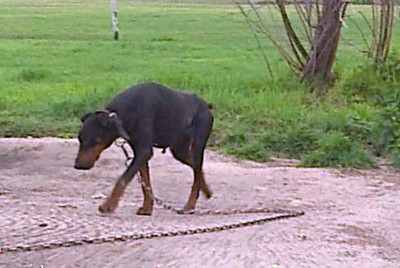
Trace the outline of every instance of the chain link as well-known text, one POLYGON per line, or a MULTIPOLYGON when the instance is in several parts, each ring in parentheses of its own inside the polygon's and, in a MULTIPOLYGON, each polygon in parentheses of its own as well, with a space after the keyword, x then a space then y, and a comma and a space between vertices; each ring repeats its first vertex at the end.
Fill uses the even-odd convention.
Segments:
MULTIPOLYGON (((194 215, 223 215, 246 214, 279 214, 277 215, 270 215, 255 219, 249 220, 243 220, 232 223, 224 224, 219 224, 209 227, 198 227, 189 229, 158 232, 157 231, 140 233, 136 232, 125 232, 117 234, 92 237, 85 237, 77 239, 73 239, 53 241, 42 242, 38 244, 31 245, 25 244, 18 244, 14 246, 10 246, 0 247, 0 254, 12 252, 20 252, 41 250, 75 246, 90 244, 109 243, 121 241, 130 241, 155 238, 181 236, 206 233, 210 233, 239 228, 249 226, 262 224, 268 222, 285 219, 297 217, 304 215, 304 211, 296 211, 279 209, 259 208, 248 208, 246 209, 224 210, 212 210, 194 211, 189 214, 194 215)), ((138 181, 155 204, 166 210, 174 212, 178 214, 182 214, 182 210, 176 208, 155 197, 150 188, 144 182, 139 175, 138 181)), ((122 149, 126 158, 125 165, 128 166, 133 157, 129 156, 128 150, 125 148, 126 142, 116 141, 116 145, 122 149)))

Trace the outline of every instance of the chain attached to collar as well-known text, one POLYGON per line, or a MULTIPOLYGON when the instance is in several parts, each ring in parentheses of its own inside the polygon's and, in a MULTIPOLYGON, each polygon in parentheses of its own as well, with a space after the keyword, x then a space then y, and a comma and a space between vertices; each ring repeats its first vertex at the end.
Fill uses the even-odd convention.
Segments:
POLYGON ((130 156, 127 147, 126 149, 127 142, 125 140, 121 140, 117 139, 115 142, 115 144, 116 146, 121 148, 126 158, 125 165, 127 167, 128 167, 133 159, 133 156, 130 156))

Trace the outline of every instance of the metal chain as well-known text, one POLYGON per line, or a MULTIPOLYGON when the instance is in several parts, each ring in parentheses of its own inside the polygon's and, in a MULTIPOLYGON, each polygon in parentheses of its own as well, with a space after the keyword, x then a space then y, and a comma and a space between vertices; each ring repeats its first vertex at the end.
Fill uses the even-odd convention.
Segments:
MULTIPOLYGON (((42 242, 38 244, 31 245, 23 244, 18 244, 14 246, 8 246, 0 247, 0 254, 12 252, 20 252, 41 250, 90 244, 109 243, 121 241, 130 241, 163 237, 169 237, 191 235, 195 234, 210 233, 239 228, 249 226, 262 224, 268 222, 297 217, 306 214, 302 211, 295 211, 278 209, 260 208, 248 208, 246 209, 224 210, 213 210, 195 211, 190 215, 222 215, 245 214, 263 214, 261 213, 280 214, 272 216, 271 215, 251 220, 241 220, 233 223, 223 224, 218 224, 211 227, 198 227, 185 230, 176 230, 160 232, 155 231, 142 233, 134 232, 126 232, 118 234, 98 236, 96 237, 85 237, 77 239, 62 240, 54 241, 42 242)), ((154 195, 150 189, 138 175, 138 180, 154 203, 163 208, 182 215, 182 211, 168 204, 156 197, 154 195)), ((128 150, 125 147, 126 142, 116 142, 117 147, 121 147, 127 159, 125 163, 127 166, 133 158, 129 156, 128 150)))
MULTIPOLYGON (((304 215, 304 212, 287 210, 280 209, 259 208, 249 208, 245 209, 223 210, 210 210, 192 211, 185 214, 198 215, 220 215, 243 214, 253 214, 264 213, 285 214, 285 213, 293 215, 298 214, 304 215)), ((169 210, 178 214, 183 214, 183 211, 168 204, 163 201, 155 196, 149 187, 144 182, 139 174, 137 174, 138 181, 141 185, 147 194, 154 203, 159 206, 166 210, 169 210)), ((133 157, 130 156, 128 150, 125 145, 128 143, 124 140, 120 141, 116 141, 116 146, 121 148, 126 158, 125 165, 128 166, 133 157)))
POLYGON ((145 183, 139 175, 137 175, 138 181, 144 189, 145 191, 153 202, 164 209, 180 214, 201 215, 199 216, 210 215, 221 215, 244 214, 259 214, 264 213, 283 214, 287 213, 294 214, 300 213, 297 211, 286 210, 280 209, 273 209, 261 207, 262 208, 253 208, 255 207, 243 209, 223 210, 202 210, 198 211, 196 210, 188 212, 184 212, 180 209, 173 206, 156 197, 151 190, 145 183))
POLYGON ((129 155, 128 150, 127 150, 125 145, 128 143, 124 140, 118 140, 118 138, 115 142, 115 144, 116 146, 121 148, 126 158, 125 165, 126 166, 128 167, 130 164, 130 163, 133 159, 133 157, 129 155))
POLYGON ((206 233, 210 233, 234 229, 247 226, 258 225, 268 222, 296 217, 298 217, 305 214, 302 212, 293 212, 274 216, 263 217, 263 218, 252 220, 239 221, 234 223, 226 224, 220 224, 209 227, 200 227, 184 230, 178 230, 159 232, 156 231, 140 233, 136 232, 126 232, 118 234, 93 237, 85 237, 77 239, 62 240, 45 242, 38 244, 32 245, 18 244, 14 246, 6 246, 0 248, 0 254, 3 254, 13 252, 17 252, 36 251, 41 250, 76 246, 88 244, 92 244, 109 243, 123 241, 130 241, 155 238, 181 236, 206 233))

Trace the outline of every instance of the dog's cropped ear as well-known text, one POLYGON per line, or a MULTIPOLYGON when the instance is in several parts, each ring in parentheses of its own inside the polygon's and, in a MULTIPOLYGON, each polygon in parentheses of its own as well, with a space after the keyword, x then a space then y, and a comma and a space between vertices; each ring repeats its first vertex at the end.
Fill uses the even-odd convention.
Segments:
POLYGON ((118 132, 119 135, 126 140, 130 140, 129 136, 123 127, 120 119, 116 113, 115 112, 103 111, 97 111, 96 114, 97 119, 101 124, 104 127, 115 127, 118 132))
POLYGON ((90 112, 85 114, 81 117, 81 121, 82 123, 93 113, 90 112))
POLYGON ((120 136, 126 140, 130 140, 130 138, 128 134, 125 129, 124 129, 122 125, 122 121, 120 119, 117 115, 117 114, 112 112, 112 113, 109 114, 109 119, 110 117, 111 121, 115 127, 116 127, 118 132, 120 136))

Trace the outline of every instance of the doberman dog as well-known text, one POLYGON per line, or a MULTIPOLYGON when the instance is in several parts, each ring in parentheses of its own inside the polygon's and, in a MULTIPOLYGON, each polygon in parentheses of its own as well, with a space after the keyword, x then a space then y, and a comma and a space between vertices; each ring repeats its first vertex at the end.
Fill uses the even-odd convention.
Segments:
MULTIPOLYGON (((116 95, 113 100, 106 105, 104 110, 86 114, 81 118, 82 124, 78 137, 80 144, 74 167, 78 169, 91 169, 102 152, 112 144, 117 138, 121 137, 125 139, 131 147, 134 153, 134 157, 130 165, 117 181, 111 194, 108 198, 99 208, 101 213, 114 212, 126 187, 138 171, 147 187, 152 192, 148 164, 153 154, 153 147, 165 149, 169 148, 175 158, 193 169, 194 175, 194 180, 189 198, 181 213, 189 213, 195 209, 200 189, 208 199, 213 195, 205 181, 202 168, 205 147, 213 126, 213 116, 211 112, 211 104, 206 102, 195 94, 175 91, 165 86, 155 83, 145 83, 133 86, 116 95)), ((137 215, 151 215, 153 210, 153 201, 142 185, 144 199, 142 207, 137 211, 137 215)))

